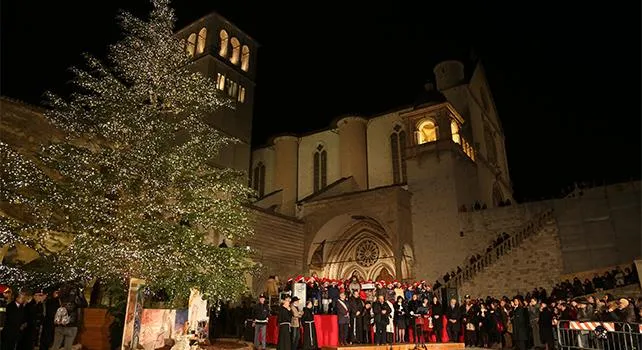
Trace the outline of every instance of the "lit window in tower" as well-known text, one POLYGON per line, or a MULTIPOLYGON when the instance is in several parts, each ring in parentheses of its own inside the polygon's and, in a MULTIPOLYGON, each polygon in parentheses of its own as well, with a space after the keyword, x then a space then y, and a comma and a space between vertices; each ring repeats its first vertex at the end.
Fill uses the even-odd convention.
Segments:
POLYGON ((241 68, 242 70, 247 72, 249 70, 249 66, 250 52, 249 47, 245 45, 242 46, 241 55, 241 68))
POLYGON ((189 57, 193 57, 195 52, 196 39, 196 35, 197 34, 193 33, 189 35, 187 42, 186 51, 189 57))
POLYGON ((230 59, 230 62, 235 65, 239 64, 240 56, 240 44, 239 40, 235 37, 232 37, 230 41, 232 48, 232 55, 230 59))
POLYGON ((419 124, 418 129, 418 143, 421 144, 437 141, 438 135, 438 128, 435 122, 430 119, 426 119, 419 124))
POLYGON ((217 88, 220 90, 224 90, 225 86, 225 75, 218 73, 217 78, 217 88))
POLYGON ((239 86, 238 101, 239 102, 243 103, 245 100, 245 88, 241 86, 239 86))
POLYGON ((229 38, 228 34, 225 30, 221 30, 220 33, 220 44, 219 55, 223 57, 227 57, 228 48, 229 44, 229 38))
POLYGON ((458 124, 455 120, 452 120, 451 123, 451 131, 453 143, 454 142, 458 144, 461 144, 460 129, 459 125, 458 124))
POLYGON ((207 32, 207 30, 206 28, 202 28, 199 32, 198 37, 197 48, 196 52, 199 54, 203 53, 205 48, 207 32))

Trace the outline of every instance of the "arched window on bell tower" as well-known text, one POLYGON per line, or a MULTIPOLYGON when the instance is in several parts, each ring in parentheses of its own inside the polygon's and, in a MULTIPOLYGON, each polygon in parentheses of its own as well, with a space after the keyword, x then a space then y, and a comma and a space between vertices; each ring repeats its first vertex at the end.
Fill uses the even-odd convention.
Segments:
POLYGON ((322 189, 327 185, 327 153, 323 145, 319 144, 317 147, 313 157, 314 184, 313 189, 315 193, 322 189))
POLYGON ((431 142, 434 142, 438 140, 438 127, 435 121, 430 118, 426 118, 421 121, 417 126, 417 144, 423 144, 431 142))
POLYGON ((253 171, 253 176, 252 188, 258 193, 259 197, 263 197, 265 188, 265 165, 260 161, 255 167, 253 171))
POLYGON ((227 32, 224 29, 220 31, 219 36, 220 37, 219 44, 219 55, 223 57, 227 57, 229 42, 229 36, 227 32))
POLYGON ((207 30, 204 26, 199 32, 198 35, 196 50, 197 53, 200 54, 204 52, 206 44, 207 30))
POLYGON ((391 159, 392 163, 393 183, 398 184, 407 182, 406 167, 404 152, 406 144, 406 134, 402 127, 398 124, 393 127, 393 131, 390 136, 391 159))
POLYGON ((190 58, 194 56, 195 52, 195 48, 197 39, 196 33, 192 33, 188 36, 186 50, 187 54, 190 58))
POLYGON ((453 142, 458 143, 456 144, 461 144, 460 126, 459 125, 456 120, 451 120, 451 133, 453 142))

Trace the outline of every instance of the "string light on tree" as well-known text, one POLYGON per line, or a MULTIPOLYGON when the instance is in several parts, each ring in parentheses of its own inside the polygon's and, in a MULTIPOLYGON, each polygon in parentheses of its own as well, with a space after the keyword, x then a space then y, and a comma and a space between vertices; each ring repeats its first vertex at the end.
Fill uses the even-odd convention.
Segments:
MULTIPOLYGON (((38 240, 43 234, 31 235, 27 233, 49 231, 71 236, 68 248, 50 255, 52 276, 60 280, 89 279, 97 276, 104 280, 123 280, 130 277, 143 278, 153 289, 163 289, 170 297, 189 295, 189 288, 196 287, 212 300, 234 297, 244 291, 245 275, 252 268, 248 258, 251 251, 244 246, 230 246, 224 249, 210 243, 208 236, 216 234, 236 243, 245 240, 252 232, 246 205, 253 192, 247 187, 244 173, 212 166, 212 161, 220 148, 237 141, 224 135, 205 122, 206 117, 221 108, 229 108, 229 101, 219 93, 215 81, 189 69, 189 57, 173 33, 175 18, 167 0, 152 0, 153 9, 147 21, 126 13, 118 15, 125 37, 111 47, 105 63, 89 54, 85 56, 86 68, 72 67, 74 92, 67 99, 49 92, 46 97, 51 109, 47 116, 53 124, 70 135, 65 141, 44 146, 35 159, 30 159, 0 144, 3 158, 8 156, 17 166, 3 169, 1 199, 31 215, 29 219, 10 219, 3 216, 0 222, 1 244, 14 244, 19 241, 42 252, 46 245, 38 240)), ((0 278, 15 282, 22 281, 29 270, 0 269, 0 278)))

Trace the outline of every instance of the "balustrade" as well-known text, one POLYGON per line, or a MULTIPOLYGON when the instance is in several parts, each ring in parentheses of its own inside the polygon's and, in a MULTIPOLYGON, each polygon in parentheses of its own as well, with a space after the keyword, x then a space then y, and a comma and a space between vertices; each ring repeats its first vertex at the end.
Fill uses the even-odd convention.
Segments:
POLYGON ((465 282, 470 280, 485 269, 493 264, 502 257, 510 252, 513 248, 517 248, 525 240, 539 233, 547 221, 552 217, 553 211, 551 208, 535 216, 537 217, 530 221, 519 229, 515 230, 507 239, 486 253, 473 263, 466 264, 462 270, 454 276, 447 282, 444 283, 441 288, 459 288, 465 282))

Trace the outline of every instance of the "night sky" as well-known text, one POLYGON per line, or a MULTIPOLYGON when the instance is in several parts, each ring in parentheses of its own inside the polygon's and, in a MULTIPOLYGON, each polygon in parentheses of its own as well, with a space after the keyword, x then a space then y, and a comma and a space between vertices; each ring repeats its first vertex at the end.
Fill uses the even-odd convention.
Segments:
MULTIPOLYGON (((430 0, 424 9, 408 4, 391 7, 373 6, 374 2, 364 2, 363 6, 344 7, 348 2, 310 2, 294 7, 282 5, 258 6, 264 2, 190 0, 174 2, 179 28, 213 11, 217 11, 260 42, 253 138, 255 144, 263 144, 270 134, 285 132, 303 132, 324 128, 337 116, 348 113, 370 116, 412 102, 432 75, 433 65, 444 59, 470 59, 472 50, 484 63, 506 137, 508 159, 517 199, 522 200, 555 196, 575 181, 617 182, 640 178, 641 159, 640 20, 639 2, 625 2, 609 9, 610 3, 564 7, 564 2, 521 2, 519 7, 471 7, 459 2, 443 1, 449 8, 430 0)), ((37 104, 46 89, 60 90, 69 77, 66 67, 81 62, 80 54, 86 51, 102 57, 107 45, 117 40, 119 31, 113 19, 120 8, 142 15, 147 13, 150 4, 143 0, 69 1, 3 0, 2 5, 2 95, 37 104)))

